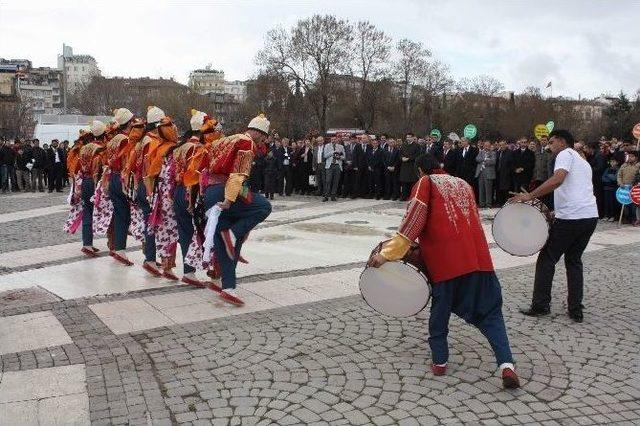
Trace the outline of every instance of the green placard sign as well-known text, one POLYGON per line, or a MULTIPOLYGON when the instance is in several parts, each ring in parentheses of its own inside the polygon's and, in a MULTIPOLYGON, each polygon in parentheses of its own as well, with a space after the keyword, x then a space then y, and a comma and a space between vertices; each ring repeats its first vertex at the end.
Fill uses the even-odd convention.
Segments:
POLYGON ((549 133, 553 131, 555 125, 554 121, 548 121, 546 124, 546 128, 548 129, 549 133))
POLYGON ((476 126, 472 124, 468 124, 464 129, 463 133, 465 138, 469 139, 473 139, 477 134, 477 130, 476 126))
POLYGON ((440 141, 442 136, 441 131, 437 129, 433 129, 430 133, 430 137, 431 136, 437 137, 436 138, 438 142, 440 141))

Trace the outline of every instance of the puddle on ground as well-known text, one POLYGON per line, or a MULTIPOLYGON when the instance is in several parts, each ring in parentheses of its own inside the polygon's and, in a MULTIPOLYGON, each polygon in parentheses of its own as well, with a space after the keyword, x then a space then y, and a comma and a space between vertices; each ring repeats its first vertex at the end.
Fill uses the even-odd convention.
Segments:
POLYGON ((310 232, 345 235, 364 236, 377 236, 381 233, 376 229, 369 226, 356 226, 351 224, 331 223, 299 223, 291 225, 294 228, 298 230, 310 232))
POLYGON ((270 234, 272 235, 267 235, 255 238, 251 239, 255 241, 266 242, 277 242, 295 239, 295 237, 279 234, 270 234))

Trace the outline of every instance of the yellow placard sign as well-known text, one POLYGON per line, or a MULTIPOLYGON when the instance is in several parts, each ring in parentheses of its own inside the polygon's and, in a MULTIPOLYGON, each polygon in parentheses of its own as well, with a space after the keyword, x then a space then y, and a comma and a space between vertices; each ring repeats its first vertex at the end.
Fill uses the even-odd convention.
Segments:
POLYGON ((535 126, 534 131, 534 135, 537 140, 539 140, 543 137, 548 137, 550 132, 545 124, 539 124, 535 126))

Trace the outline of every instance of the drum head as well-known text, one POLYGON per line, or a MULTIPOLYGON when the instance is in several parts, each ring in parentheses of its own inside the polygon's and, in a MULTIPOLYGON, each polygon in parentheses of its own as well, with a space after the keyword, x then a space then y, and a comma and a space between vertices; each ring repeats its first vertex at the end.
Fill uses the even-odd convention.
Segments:
POLYGON ((431 288, 425 276, 414 267, 402 262, 387 262, 378 268, 368 267, 361 274, 359 283, 361 294, 368 305, 381 314, 396 317, 407 317, 415 315, 426 307, 431 294, 431 288))
POLYGON ((524 203, 512 203, 505 206, 499 210, 494 219, 492 229, 493 236, 495 241, 499 247, 508 253, 517 256, 530 256, 540 251, 548 239, 549 225, 547 220, 543 213, 537 207, 524 203))

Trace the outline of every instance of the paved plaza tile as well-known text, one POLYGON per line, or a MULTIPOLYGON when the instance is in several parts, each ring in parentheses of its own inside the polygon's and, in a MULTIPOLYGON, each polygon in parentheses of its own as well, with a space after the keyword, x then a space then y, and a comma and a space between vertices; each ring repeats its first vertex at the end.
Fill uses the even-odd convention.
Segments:
MULTIPOLYGON (((222 303, 214 293, 144 276, 138 266, 123 268, 107 257, 83 260, 75 253, 79 246, 33 242, 20 245, 13 263, 0 270, 0 424, 171 424, 276 425, 323 424, 335 425, 538 424, 636 424, 640 422, 640 288, 636 285, 640 274, 640 232, 636 229, 600 223, 585 257, 585 323, 576 325, 566 315, 566 280, 560 263, 553 292, 552 315, 541 318, 524 317, 516 311, 530 300, 535 257, 515 258, 490 245, 503 289, 504 316, 523 387, 515 391, 502 391, 491 349, 479 332, 455 317, 450 323, 448 376, 435 377, 429 372, 430 353, 427 341, 428 311, 418 318, 394 319, 372 312, 359 295, 357 279, 371 247, 390 234, 404 212, 401 204, 368 200, 323 204, 312 198, 298 197, 281 203, 267 222, 252 234, 245 253, 251 263, 240 269, 240 291, 248 303, 239 309, 222 303), (37 255, 46 256, 49 250, 57 252, 44 262, 37 255)), ((38 204, 36 213, 18 207, 36 198, 8 197, 25 219, 10 220, 0 226, 26 221, 40 227, 48 204, 38 204)), ((490 231, 492 211, 483 211, 485 233, 490 231)), ((60 232, 57 222, 41 232, 60 232)), ((0 259, 12 259, 11 252, 4 252, 0 259)), ((129 254, 138 262, 137 247, 129 254)))

